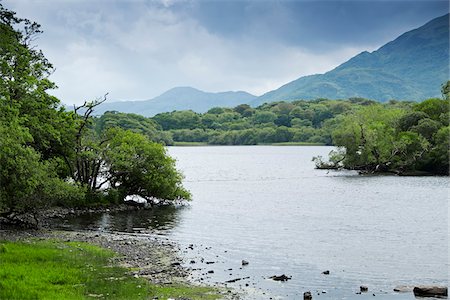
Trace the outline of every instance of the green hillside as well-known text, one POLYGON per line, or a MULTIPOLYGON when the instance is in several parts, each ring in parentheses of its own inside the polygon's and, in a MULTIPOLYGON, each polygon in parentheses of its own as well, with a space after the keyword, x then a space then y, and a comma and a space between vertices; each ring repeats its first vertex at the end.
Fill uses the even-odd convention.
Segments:
POLYGON ((405 33, 393 41, 388 43, 372 53, 363 52, 334 69, 326 73, 302 77, 262 96, 251 102, 254 106, 266 102, 286 100, 326 98, 333 99, 344 99, 354 97, 360 97, 385 101, 393 99, 402 100, 412 100, 417 101, 432 97, 438 97, 440 93, 440 85, 449 79, 449 15, 447 14, 431 21, 419 28, 405 33))

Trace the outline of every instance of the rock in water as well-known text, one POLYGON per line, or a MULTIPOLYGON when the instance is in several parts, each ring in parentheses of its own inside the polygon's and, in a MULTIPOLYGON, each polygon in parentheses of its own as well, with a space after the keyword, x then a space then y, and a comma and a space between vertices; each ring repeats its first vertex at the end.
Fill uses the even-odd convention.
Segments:
POLYGON ((304 292, 303 297, 304 295, 304 300, 312 300, 312 295, 310 291, 306 292, 304 292))
POLYGON ((418 286, 414 287, 413 292, 415 296, 424 297, 433 297, 444 296, 448 296, 448 289, 447 287, 439 286, 418 286))
POLYGON ((401 286, 397 286, 393 289, 395 292, 404 293, 411 292, 413 291, 413 287, 412 286, 408 286, 400 285, 401 286))
POLYGON ((291 276, 287 276, 284 274, 283 274, 279 276, 275 275, 270 277, 269 278, 275 281, 286 281, 292 278, 291 276))

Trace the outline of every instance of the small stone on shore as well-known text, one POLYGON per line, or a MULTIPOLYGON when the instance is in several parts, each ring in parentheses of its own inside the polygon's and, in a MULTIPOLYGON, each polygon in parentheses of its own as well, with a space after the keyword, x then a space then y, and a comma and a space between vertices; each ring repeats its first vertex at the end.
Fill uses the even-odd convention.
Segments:
POLYGON ((269 277, 271 279, 275 281, 286 281, 291 279, 292 278, 291 276, 287 276, 284 274, 278 276, 276 275, 269 277))

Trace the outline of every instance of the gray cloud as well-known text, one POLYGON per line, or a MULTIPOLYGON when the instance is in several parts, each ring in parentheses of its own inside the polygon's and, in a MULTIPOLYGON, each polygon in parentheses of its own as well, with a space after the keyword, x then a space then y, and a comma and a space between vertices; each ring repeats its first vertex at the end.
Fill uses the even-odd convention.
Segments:
POLYGON ((100 96, 109 91, 113 100, 149 99, 175 86, 191 86, 208 91, 243 90, 256 94, 262 94, 300 76, 325 72, 363 50, 373 50, 405 31, 421 25, 433 17, 444 14, 447 2, 405 2, 380 2, 320 1, 226 1, 68 1, 46 0, 39 1, 5 0, 4 5, 21 15, 42 24, 44 31, 37 43, 57 69, 52 78, 60 88, 53 93, 66 103, 77 103, 100 96))

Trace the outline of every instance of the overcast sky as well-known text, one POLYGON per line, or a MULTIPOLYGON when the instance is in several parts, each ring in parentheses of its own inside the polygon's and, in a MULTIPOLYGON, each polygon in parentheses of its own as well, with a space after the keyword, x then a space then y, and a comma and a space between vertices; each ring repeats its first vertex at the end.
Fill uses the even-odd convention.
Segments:
POLYGON ((205 91, 214 92, 233 90, 243 90, 259 96, 301 76, 327 72, 363 50, 373 51, 406 31, 419 27, 434 18, 448 13, 449 7, 448 1, 371 0, 341 1, 260 1, 184 1, 162 0, 158 1, 106 0, 2 0, 3 6, 17 12, 21 16, 41 23, 44 32, 36 42, 56 68, 51 78, 60 87, 52 93, 68 104, 78 103, 99 97, 108 92, 110 100, 144 100, 152 98, 175 86, 191 86, 205 91))

